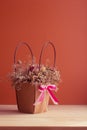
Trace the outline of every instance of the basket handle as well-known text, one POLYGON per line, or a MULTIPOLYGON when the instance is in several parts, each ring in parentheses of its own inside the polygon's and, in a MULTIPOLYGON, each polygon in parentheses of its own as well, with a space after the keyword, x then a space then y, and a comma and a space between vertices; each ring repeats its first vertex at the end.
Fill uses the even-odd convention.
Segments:
POLYGON ((29 50, 31 54, 32 59, 32 63, 30 64, 33 64, 34 60, 33 56, 33 52, 32 52, 31 48, 28 43, 24 42, 22 42, 18 44, 15 49, 14 54, 14 65, 16 62, 16 58, 17 52, 20 47, 20 46, 25 45, 26 45, 29 50))
POLYGON ((42 48, 41 51, 39 61, 39 71, 40 69, 42 56, 44 50, 49 44, 53 47, 54 55, 54 60, 53 67, 55 67, 56 61, 56 51, 55 47, 53 43, 49 41, 50 42, 45 43, 42 48))

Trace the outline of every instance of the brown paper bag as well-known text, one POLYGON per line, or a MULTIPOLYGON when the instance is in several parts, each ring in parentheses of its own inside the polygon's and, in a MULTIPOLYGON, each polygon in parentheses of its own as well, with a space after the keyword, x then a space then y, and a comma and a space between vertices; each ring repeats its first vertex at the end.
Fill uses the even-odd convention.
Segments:
POLYGON ((21 89, 20 90, 16 90, 16 96, 18 108, 19 111, 25 113, 37 113, 46 112, 48 107, 49 99, 49 95, 46 90, 44 93, 45 93, 44 100, 40 103, 36 105, 34 105, 35 102, 39 96, 41 92, 39 92, 38 86, 30 85, 32 84, 24 83, 26 84, 21 84, 19 85, 21 89))
MULTIPOLYGON (((12 80, 15 85, 14 85, 15 87, 16 97, 18 109, 20 112, 27 113, 37 113, 46 112, 48 107, 49 101, 49 94, 47 90, 44 91, 44 99, 38 104, 39 103, 35 104, 35 103, 40 95, 42 93, 39 91, 39 87, 37 84, 37 86, 32 84, 32 81, 30 84, 28 80, 23 81, 23 79, 21 82, 21 79, 19 83, 19 81, 16 83, 16 79, 17 81, 18 79, 19 78, 15 79, 15 78, 12 80)), ((44 45, 42 49, 40 54, 39 65, 39 72, 41 68, 41 61, 42 53, 45 47, 49 44, 51 44, 54 50, 54 66, 55 68, 56 53, 54 45, 50 42, 48 42, 48 43, 44 45)), ((20 44, 19 43, 15 50, 14 57, 14 64, 16 64, 16 55, 17 51, 22 44, 23 46, 23 44, 27 46, 31 53, 32 58, 32 62, 31 65, 33 65, 33 55, 32 51, 30 47, 27 43, 24 42, 20 44)), ((20 77, 20 73, 19 75, 20 72, 18 70, 18 74, 20 77)), ((17 72, 17 68, 15 68, 15 72, 17 72)), ((43 77, 42 80, 39 84, 41 84, 43 80, 43 77)))

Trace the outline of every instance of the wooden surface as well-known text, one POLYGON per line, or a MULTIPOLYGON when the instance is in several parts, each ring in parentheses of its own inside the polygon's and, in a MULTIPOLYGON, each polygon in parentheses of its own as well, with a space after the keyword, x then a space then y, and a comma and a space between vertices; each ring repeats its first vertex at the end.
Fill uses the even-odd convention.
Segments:
POLYGON ((44 126, 47 127, 47 126, 49 127, 54 126, 59 127, 63 126, 62 127, 68 126, 81 127, 79 126, 83 127, 83 126, 87 127, 87 105, 57 105, 53 106, 55 105, 50 105, 48 108, 48 112, 37 114, 26 114, 18 112, 17 107, 16 105, 0 105, 0 127, 9 127, 7 126, 14 127, 12 126, 19 127, 17 126, 22 127, 23 125, 23 127, 27 126, 25 127, 36 127, 40 126, 40 127, 44 126))

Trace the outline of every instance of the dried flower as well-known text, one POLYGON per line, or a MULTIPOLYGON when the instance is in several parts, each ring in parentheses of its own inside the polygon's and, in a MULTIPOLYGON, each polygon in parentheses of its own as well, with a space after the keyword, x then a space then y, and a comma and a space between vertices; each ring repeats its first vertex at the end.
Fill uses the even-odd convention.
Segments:
POLYGON ((43 85, 53 84, 58 85, 58 84, 60 80, 60 75, 59 71, 55 68, 49 67, 50 66, 41 65, 39 69, 39 65, 37 64, 32 64, 34 65, 28 64, 30 65, 25 65, 20 61, 18 61, 17 64, 14 65, 13 72, 12 71, 10 78, 11 76, 12 85, 15 86, 16 86, 21 83, 28 83, 36 85, 44 84, 43 85))

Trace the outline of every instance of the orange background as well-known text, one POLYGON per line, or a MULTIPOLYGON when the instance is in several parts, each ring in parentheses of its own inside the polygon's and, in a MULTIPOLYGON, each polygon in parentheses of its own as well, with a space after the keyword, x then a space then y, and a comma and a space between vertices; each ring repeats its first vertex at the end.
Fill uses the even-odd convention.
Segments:
MULTIPOLYGON (((39 54, 43 43, 44 43, 49 40, 53 42, 55 45, 57 53, 57 56, 56 67, 57 65, 60 71, 62 81, 59 86, 60 88, 56 95, 59 98, 60 104, 87 104, 87 49, 87 0, 0 0, 0 79, 1 77, 0 84, 0 104, 15 104, 16 102, 14 89, 11 86, 11 82, 7 80, 7 76, 10 71, 11 71, 13 62, 13 56, 14 50, 17 44, 18 43, 22 41, 30 42, 33 52, 36 58, 37 63, 38 62, 39 54)), ((53 53, 50 46, 50 50, 48 47, 45 52, 50 59, 50 62, 53 62, 53 56, 52 58, 53 53)), ((18 57, 23 56, 21 57, 25 57, 27 48, 23 50, 23 47, 19 50, 20 54, 18 52, 18 57)), ((45 59, 46 55, 44 53, 43 59, 45 59)))

